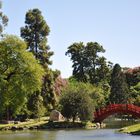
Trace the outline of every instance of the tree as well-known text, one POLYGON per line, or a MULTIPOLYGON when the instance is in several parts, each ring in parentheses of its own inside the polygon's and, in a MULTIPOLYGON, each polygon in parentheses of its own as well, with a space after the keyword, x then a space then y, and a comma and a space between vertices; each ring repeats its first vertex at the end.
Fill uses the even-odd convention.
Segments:
POLYGON ((89 84, 87 84, 84 86, 86 90, 87 89, 89 92, 89 94, 91 98, 94 105, 95 109, 99 109, 104 107, 105 106, 106 106, 108 99, 107 101, 109 94, 109 90, 107 93, 107 90, 101 86, 98 86, 92 85, 88 83, 89 84))
POLYGON ((96 86, 98 85, 94 85, 90 83, 88 83, 78 82, 77 80, 72 77, 68 79, 70 80, 69 81, 73 86, 77 87, 81 88, 80 87, 86 91, 85 93, 89 95, 92 100, 92 104, 93 103, 95 109, 98 109, 105 106, 106 105, 108 101, 108 97, 110 92, 110 88, 109 85, 100 83, 100 85, 96 86))
POLYGON ((8 17, 4 14, 3 13, 1 10, 2 10, 2 1, 0 1, 0 34, 1 36, 5 26, 7 26, 8 22, 8 17))
POLYGON ((41 14, 41 11, 38 9, 32 9, 34 10, 30 10, 26 13, 25 22, 25 27, 22 27, 21 30, 21 36, 27 43, 28 49, 34 54, 37 59, 39 59, 42 64, 46 63, 49 64, 51 63, 49 59, 49 58, 52 54, 52 52, 47 52, 49 49, 50 48, 46 45, 47 41, 47 37, 50 31, 49 27, 41 14))
POLYGON ((53 54, 53 52, 49 51, 50 49, 48 45, 47 44, 47 37, 50 31, 49 27, 44 19, 40 10, 38 9, 32 9, 34 10, 30 10, 26 13, 25 22, 25 27, 22 27, 21 30, 21 37, 27 42, 28 50, 33 53, 36 59, 39 60, 40 64, 42 65, 44 69, 46 74, 43 77, 43 81, 41 95, 43 96, 45 105, 48 106, 48 104, 52 104, 52 107, 55 103, 55 94, 53 88, 53 82, 54 84, 53 77, 53 72, 49 67, 50 64, 52 64, 52 61, 50 61, 50 58, 53 54))
POLYGON ((69 45, 68 50, 65 54, 72 58, 71 59, 73 63, 72 68, 73 66, 73 73, 74 79, 75 77, 78 81, 85 82, 89 82, 93 84, 97 84, 100 82, 108 79, 110 71, 109 63, 107 62, 105 57, 99 55, 99 53, 104 53, 105 51, 103 47, 99 44, 96 42, 88 42, 85 46, 83 42, 79 42, 81 43, 73 43, 70 47, 69 45))
POLYGON ((57 94, 59 97, 62 93, 63 88, 65 88, 67 86, 68 82, 67 80, 62 78, 60 74, 59 77, 58 75, 55 79, 54 87, 56 96, 57 94))
POLYGON ((46 111, 46 110, 43 104, 43 100, 42 96, 38 93, 39 94, 31 94, 30 98, 29 99, 28 105, 27 106, 30 112, 31 117, 34 118, 39 118, 43 116, 44 116, 44 115, 46 111))
POLYGON ((31 53, 26 51, 27 46, 26 46, 25 42, 24 42, 17 37, 15 36, 5 36, 0 42, 0 55, 1 53, 0 62, 0 108, 1 114, 5 114, 5 112, 7 112, 7 116, 6 114, 7 119, 9 119, 14 116, 18 114, 27 100, 28 95, 40 90, 41 88, 42 81, 41 77, 43 76, 44 72, 43 68, 42 68, 34 58, 34 57, 31 53))
POLYGON ((93 118, 93 113, 94 109, 92 101, 88 93, 86 92, 88 92, 84 87, 80 85, 80 82, 78 86, 78 84, 74 85, 75 84, 69 84, 67 88, 65 88, 65 90, 63 92, 61 99, 60 98, 61 111, 64 116, 69 119, 72 118, 74 123, 75 120, 77 116, 78 117, 82 120, 92 120, 93 118))
POLYGON ((123 72, 126 76, 127 83, 129 87, 129 102, 134 104, 138 105, 140 104, 139 100, 140 102, 140 67, 137 67, 133 68, 123 68, 124 70, 123 72))
POLYGON ((111 91, 110 95, 109 99, 110 97, 110 102, 113 103, 127 103, 129 97, 129 93, 128 86, 126 80, 125 74, 121 71, 121 68, 119 64, 115 64, 115 65, 112 72, 111 77, 111 83, 110 81, 111 91))
POLYGON ((140 104, 140 82, 139 82, 134 86, 130 86, 129 91, 129 102, 131 103, 139 106, 140 104))
POLYGON ((137 85, 140 81, 140 67, 137 67, 133 68, 128 68, 128 69, 124 71, 124 73, 126 76, 127 82, 129 86, 129 87, 137 85))

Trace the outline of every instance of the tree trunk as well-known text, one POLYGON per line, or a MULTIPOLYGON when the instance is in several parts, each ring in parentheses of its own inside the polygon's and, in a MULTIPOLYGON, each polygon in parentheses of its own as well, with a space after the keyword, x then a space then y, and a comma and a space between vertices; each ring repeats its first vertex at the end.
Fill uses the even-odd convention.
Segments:
POLYGON ((72 117, 73 123, 75 122, 75 116, 72 117))
POLYGON ((9 107, 7 107, 6 110, 6 120, 9 121, 9 107))

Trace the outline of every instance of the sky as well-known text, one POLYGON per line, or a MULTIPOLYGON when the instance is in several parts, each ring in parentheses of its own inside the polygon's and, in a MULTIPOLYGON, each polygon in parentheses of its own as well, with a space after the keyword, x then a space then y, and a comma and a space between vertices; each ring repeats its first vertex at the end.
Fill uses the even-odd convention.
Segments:
POLYGON ((114 63, 119 63, 123 67, 135 67, 140 66, 140 4, 140 0, 3 0, 3 12, 8 16, 9 20, 8 26, 6 27, 4 32, 8 34, 14 34, 20 36, 20 28, 24 26, 26 12, 30 9, 37 8, 41 10, 44 17, 46 21, 49 26, 51 31, 48 37, 48 44, 53 52, 54 50, 54 55, 51 59, 53 60, 53 64, 50 68, 60 70, 63 78, 66 78, 72 75, 72 63, 69 57, 65 55, 67 48, 75 42, 84 42, 85 44, 92 41, 97 42, 103 46, 106 51, 103 55, 110 61, 114 63))

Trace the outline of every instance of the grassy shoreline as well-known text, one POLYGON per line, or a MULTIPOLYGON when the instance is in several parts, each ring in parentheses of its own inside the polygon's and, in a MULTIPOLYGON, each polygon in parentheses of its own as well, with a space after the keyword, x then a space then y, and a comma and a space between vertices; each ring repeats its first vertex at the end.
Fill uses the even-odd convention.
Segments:
POLYGON ((140 123, 136 124, 130 126, 124 127, 118 130, 118 131, 122 133, 126 133, 134 135, 140 135, 140 123))
POLYGON ((0 130, 20 130, 31 129, 35 129, 39 127, 44 124, 48 123, 48 121, 46 117, 44 117, 40 119, 31 119, 25 122, 17 122, 17 121, 12 123, 6 124, 0 124, 0 130))
POLYGON ((94 124, 90 122, 73 122, 75 123, 71 122, 49 122, 47 118, 43 118, 39 119, 32 119, 25 122, 19 122, 7 124, 0 124, 0 131, 7 130, 14 130, 12 131, 20 130, 24 130, 28 129, 26 130, 31 129, 29 130, 38 129, 59 129, 63 128, 61 129, 66 128, 83 128, 92 129, 90 128, 94 129, 96 128, 96 124, 94 124))

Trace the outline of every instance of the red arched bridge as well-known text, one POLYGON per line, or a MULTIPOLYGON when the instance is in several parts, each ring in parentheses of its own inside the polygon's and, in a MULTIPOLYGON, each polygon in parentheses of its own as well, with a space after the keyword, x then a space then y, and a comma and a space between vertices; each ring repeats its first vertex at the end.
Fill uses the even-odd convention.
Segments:
POLYGON ((132 104, 111 104, 99 110, 94 113, 94 121, 97 122, 101 122, 109 116, 114 114, 117 113, 130 114, 135 117, 140 118, 140 107, 136 106, 132 104))

